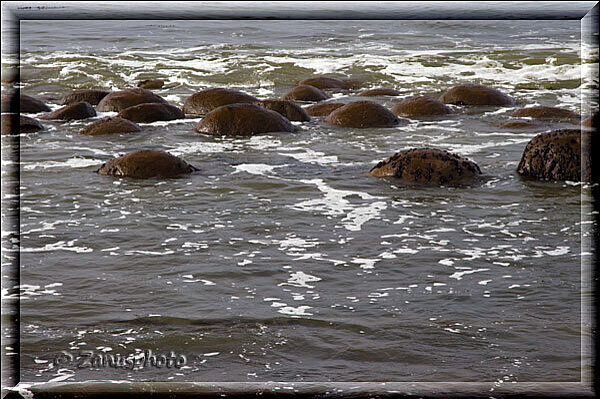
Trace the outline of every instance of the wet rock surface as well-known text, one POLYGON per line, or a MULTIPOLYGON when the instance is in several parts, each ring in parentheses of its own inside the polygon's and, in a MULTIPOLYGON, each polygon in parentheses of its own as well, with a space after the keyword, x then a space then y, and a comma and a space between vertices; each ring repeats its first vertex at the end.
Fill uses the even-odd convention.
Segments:
POLYGON ((38 131, 44 130, 43 125, 37 120, 33 118, 27 116, 15 114, 3 113, 1 116, 1 133, 4 135, 8 135, 20 133, 30 133, 38 131), (18 123, 18 129, 16 124, 18 123))
POLYGON ((151 123, 157 121, 166 121, 178 119, 184 119, 185 115, 183 111, 177 107, 169 104, 159 103, 144 103, 146 104, 141 104, 121 110, 118 115, 120 117, 138 123, 151 123))
POLYGON ((198 170, 198 169, 179 158, 163 151, 151 150, 138 150, 111 160, 103 164, 97 171, 98 174, 120 177, 126 177, 142 179, 156 177, 174 177, 179 175, 188 174, 198 170))
POLYGON ((536 119, 548 120, 557 121, 569 121, 579 119, 580 115, 576 113, 566 109, 556 107, 536 106, 528 107, 517 110, 513 114, 514 117, 530 117, 536 119))
POLYGON ((366 97, 385 96, 397 96, 401 95, 401 92, 397 90, 389 88, 372 88, 374 89, 365 90, 359 93, 358 96, 366 97))
POLYGON ((93 136, 97 135, 112 134, 127 133, 138 132, 142 130, 138 125, 131 121, 120 117, 109 117, 94 122, 80 130, 79 133, 93 136))
POLYGON ((186 100, 183 107, 183 112, 186 114, 193 114, 204 115, 221 106, 242 103, 253 103, 259 100, 255 97, 240 91, 223 88, 211 88, 195 93, 186 100))
POLYGON ((164 81, 160 79, 145 79, 147 80, 142 80, 138 82, 137 87, 150 90, 155 89, 161 89, 164 85, 164 81))
POLYGON ((273 111, 277 112, 291 121, 296 121, 303 122, 310 121, 310 117, 305 110, 295 103, 288 100, 270 99, 255 102, 254 104, 273 111))
POLYGON ((96 112, 92 106, 92 105, 86 102, 80 102, 78 103, 70 104, 56 110, 48 114, 41 116, 40 119, 49 120, 78 120, 85 119, 96 116, 96 112))
POLYGON ((80 90, 75 90, 63 96, 61 100, 61 105, 66 105, 81 102, 86 102, 92 105, 97 105, 105 97, 110 93, 109 91, 96 89, 78 89, 80 90))
POLYGON ((484 106, 488 105, 503 106, 511 106, 515 104, 515 101, 507 95, 496 89, 482 85, 474 84, 465 84, 456 86, 447 91, 440 97, 440 101, 447 104, 484 106))
POLYGON ((345 105, 345 103, 333 102, 329 102, 327 103, 320 103, 308 106, 304 108, 308 115, 316 117, 321 117, 328 116, 332 112, 341 107, 345 105))
POLYGON ((168 102, 161 97, 148 90, 140 88, 134 88, 110 93, 100 101, 96 109, 101 112, 119 112, 126 108, 145 103, 166 103, 168 102))
POLYGON ((301 80, 303 81, 298 82, 298 85, 309 85, 317 88, 321 90, 330 89, 335 89, 344 90, 351 89, 359 87, 360 83, 352 79, 344 78, 340 78, 324 76, 317 76, 301 80))
POLYGON ((368 101, 357 101, 345 105, 332 112, 325 120, 328 123, 344 127, 363 128, 369 128, 378 127, 382 128, 395 126, 408 123, 408 121, 399 118, 386 108, 376 103, 368 101))
POLYGON ((395 114, 400 116, 415 117, 421 117, 445 115, 455 113, 449 107, 440 101, 431 97, 425 96, 417 96, 413 97, 409 97, 394 105, 391 110, 395 114))
POLYGON ((29 95, 20 94, 18 109, 17 106, 15 96, 17 95, 17 91, 13 90, 6 93, 2 93, 1 100, 1 105, 2 113, 33 113, 48 112, 52 109, 42 101, 29 95))
POLYGON ((283 95, 281 99, 285 100, 308 101, 314 101, 316 102, 325 100, 329 98, 329 96, 321 90, 313 86, 309 85, 300 85, 293 88, 283 95))

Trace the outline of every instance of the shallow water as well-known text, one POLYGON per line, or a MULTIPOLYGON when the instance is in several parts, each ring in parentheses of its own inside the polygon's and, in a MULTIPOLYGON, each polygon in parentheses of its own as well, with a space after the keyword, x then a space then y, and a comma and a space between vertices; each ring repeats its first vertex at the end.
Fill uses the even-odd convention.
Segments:
MULTIPOLYGON (((320 119, 298 124, 299 133, 279 133, 247 138, 215 138, 193 132, 199 118, 146 124, 140 134, 88 138, 77 132, 91 121, 43 122, 49 131, 20 138, 21 242, 21 285, 3 291, 3 301, 21 299, 21 381, 112 379, 198 381, 579 381, 581 373, 581 259, 581 206, 587 204, 586 187, 574 182, 530 181, 514 172, 526 143, 540 131, 576 126, 557 123, 532 130, 506 131, 493 124, 508 119, 513 108, 453 107, 457 114, 443 119, 411 120, 407 126, 385 129, 348 129, 327 125, 320 119), (468 187, 407 186, 391 179, 377 179, 365 174, 377 162, 399 150, 425 146, 447 149, 476 161, 485 174, 481 181, 468 187), (99 165, 115 156, 140 148, 165 149, 201 169, 197 174, 165 181, 121 179, 94 174, 99 165), (185 354, 185 367, 126 370, 112 367, 83 368, 56 360, 62 350, 77 355, 84 349, 107 355, 140 356, 145 352, 185 354)), ((472 82, 495 86, 525 105, 559 106, 580 112, 580 94, 595 82, 580 81, 582 70, 597 65, 597 55, 581 63, 580 22, 576 21, 62 21, 41 24, 25 20, 21 24, 22 92, 47 100, 56 109, 62 94, 76 88, 122 89, 151 76, 167 81, 157 93, 179 107, 190 94, 207 87, 232 87, 262 98, 278 97, 302 79, 314 74, 342 74, 362 81, 365 87, 394 87, 405 95, 438 94, 456 84, 472 82)), ((332 93, 338 101, 355 101, 354 93, 332 93)), ((379 97, 371 99, 390 108, 397 98, 379 97)))

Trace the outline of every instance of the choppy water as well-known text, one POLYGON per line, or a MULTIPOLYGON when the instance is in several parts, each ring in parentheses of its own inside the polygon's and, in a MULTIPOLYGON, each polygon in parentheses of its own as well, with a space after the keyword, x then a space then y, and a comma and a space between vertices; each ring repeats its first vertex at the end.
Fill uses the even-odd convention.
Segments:
MULTIPOLYGON (((575 182, 541 182, 522 179, 514 172, 525 144, 540 131, 574 125, 556 124, 536 130, 504 131, 493 124, 507 119, 513 108, 454 108, 458 114, 442 120, 412 120, 408 126, 386 129, 349 129, 330 126, 318 119, 301 124, 297 134, 272 134, 249 138, 215 138, 194 133, 195 119, 146 124, 140 134, 90 138, 77 132, 91 121, 45 122, 48 132, 21 136, 21 285, 2 292, 4 302, 21 298, 21 381, 109 379, 203 381, 579 381, 581 373, 581 259, 581 212, 583 187, 575 182), (398 181, 374 178, 365 174, 376 162, 401 149, 431 146, 456 152, 477 162, 486 176, 482 183, 460 188, 401 185, 398 181), (121 179, 94 174, 98 166, 112 157, 140 148, 164 149, 201 169, 191 176, 160 181, 121 179), (82 368, 55 360, 62 350, 78 355, 81 350, 140 357, 143 352, 185 354, 188 363, 183 368, 82 368)), ((406 95, 439 94, 457 83, 474 82, 498 87, 525 105, 559 106, 579 112, 581 91, 589 90, 593 82, 581 82, 582 69, 596 65, 597 57, 581 62, 580 21, 155 21, 22 21, 21 26, 22 92, 47 100, 56 109, 63 93, 76 88, 123 89, 144 78, 159 77, 168 83, 158 94, 179 107, 190 94, 207 87, 232 87, 262 98, 279 97, 299 80, 314 74, 339 74, 363 81, 365 87, 394 87, 406 95)), ((397 98, 371 99, 390 108, 397 98)), ((336 93, 340 101, 355 101, 351 93, 336 93)))

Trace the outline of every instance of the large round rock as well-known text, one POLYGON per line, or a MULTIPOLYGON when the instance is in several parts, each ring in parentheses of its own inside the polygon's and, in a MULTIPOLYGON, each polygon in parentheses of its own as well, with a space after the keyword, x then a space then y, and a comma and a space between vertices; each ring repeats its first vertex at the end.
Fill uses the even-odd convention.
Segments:
POLYGON ((400 124, 406 124, 409 122, 399 118, 386 108, 376 103, 368 101, 357 101, 345 105, 332 112, 325 120, 328 123, 344 127, 361 128, 383 128, 396 126, 400 124))
POLYGON ((350 79, 345 78, 341 78, 321 76, 309 78, 298 82, 298 85, 309 85, 317 88, 322 90, 327 89, 332 89, 345 90, 355 88, 359 86, 358 82, 350 79))
POLYGON ((580 118, 580 115, 576 113, 566 109, 556 107, 538 106, 529 107, 520 109, 514 112, 512 116, 519 117, 530 117, 536 119, 540 119, 556 121, 568 121, 580 118))
POLYGON ((475 163, 467 159, 443 150, 428 148, 420 148, 401 151, 391 156, 379 163, 369 171, 370 175, 378 177, 394 177, 410 183, 429 183, 443 185, 449 185, 469 183, 475 180, 481 173, 479 166, 475 163))
POLYGON ((291 121, 296 121, 303 122, 310 121, 310 117, 305 110, 295 103, 288 100, 268 99, 255 102, 254 104, 258 105, 264 108, 277 112, 291 121))
POLYGON ((142 178, 161 177, 174 177, 179 175, 192 173, 197 170, 196 168, 177 157, 163 151, 151 150, 138 150, 111 160, 103 164, 97 171, 99 174, 121 177, 142 178))
POLYGON ((210 88, 196 93, 189 97, 184 103, 183 110, 185 114, 195 114, 204 115, 221 106, 225 105, 241 103, 252 103, 258 101, 258 99, 250 95, 240 91, 223 88, 210 88))
POLYGON ((516 171, 521 175, 538 179, 561 180, 579 181, 581 172, 581 131, 578 129, 564 129, 540 134, 536 136, 527 144, 525 148, 516 171))
POLYGON ((90 104, 86 102, 80 102, 78 103, 70 104, 56 110, 48 114, 41 116, 40 119, 51 120, 78 120, 85 119, 96 116, 96 112, 90 104))
POLYGON ((42 130, 44 130, 43 125, 37 120, 33 118, 27 116, 11 113, 2 113, 1 118, 1 134, 6 135, 21 133, 30 133, 42 130), (18 123, 18 130, 16 127, 18 123))
POLYGON ((312 116, 319 117, 327 116, 337 109, 345 105, 345 103, 335 102, 329 102, 325 103, 320 103, 308 106, 304 108, 308 115, 312 116))
POLYGON ((451 109, 439 100, 426 96, 415 96, 403 100, 392 107, 391 111, 395 114, 400 116, 415 117, 440 116, 454 113, 451 109))
POLYGON ((488 105, 499 106, 511 106, 515 104, 514 100, 507 95, 496 89, 482 85, 474 84, 465 84, 463 85, 455 86, 443 94, 440 98, 441 101, 447 104, 484 106, 488 105))
POLYGON ((319 89, 313 86, 309 85, 300 85, 293 88, 282 96, 281 99, 287 100, 306 101, 316 101, 314 102, 325 100, 329 98, 329 96, 319 89))
POLYGON ((113 92, 104 97, 97 106, 97 110, 101 112, 119 112, 124 109, 140 104, 147 103, 167 103, 167 101, 161 97, 148 90, 140 88, 134 88, 121 91, 113 92))
POLYGON ((16 99, 17 91, 11 91, 2 94, 1 103, 2 113, 35 113, 51 111, 50 107, 40 100, 24 94, 20 94, 19 100, 16 99), (15 101, 20 101, 18 106, 15 101))
POLYGON ((200 133, 221 136, 249 136, 257 134, 273 132, 293 132, 296 130, 289 120, 278 113, 253 104, 233 104, 220 107, 207 114, 197 125, 195 130, 200 133))
POLYGON ((153 89, 161 89, 164 85, 164 81, 160 79, 147 79, 138 82, 137 87, 138 87, 150 90, 153 89))
POLYGON ((166 121, 178 119, 185 119, 185 115, 183 111, 177 107, 169 104, 159 103, 144 103, 121 110, 118 115, 120 117, 138 123, 151 123, 157 121, 166 121))
POLYGON ((78 89, 80 90, 75 90, 63 96, 61 100, 61 105, 66 105, 81 102, 86 102, 92 105, 96 105, 111 92, 107 91, 98 89, 78 89))
POLYGON ((397 90, 388 88, 375 88, 371 89, 365 90, 359 93, 358 96, 368 97, 383 96, 397 96, 401 95, 401 92, 397 90))
POLYGON ((120 117, 108 117, 94 122, 80 130, 79 133, 94 136, 98 135, 126 133, 138 132, 142 130, 138 125, 131 121, 120 117))

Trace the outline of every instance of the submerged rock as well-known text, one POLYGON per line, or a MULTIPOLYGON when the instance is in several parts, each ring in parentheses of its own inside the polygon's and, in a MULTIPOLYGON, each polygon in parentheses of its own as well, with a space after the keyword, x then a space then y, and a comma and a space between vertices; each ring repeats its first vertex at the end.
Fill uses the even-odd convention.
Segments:
POLYGON ((161 89, 164 85, 164 81, 160 79, 147 79, 138 82, 137 87, 150 90, 153 89, 161 89))
POLYGON ((81 102, 86 102, 92 105, 96 105, 105 97, 111 92, 103 90, 95 89, 78 89, 80 90, 75 90, 63 96, 61 100, 61 105, 66 105, 81 102))
POLYGON ((96 112, 90 104, 86 102, 80 102, 78 103, 70 104, 56 110, 48 114, 41 116, 40 119, 49 120, 78 120, 85 119, 96 116, 96 112))
POLYGON ((173 177, 184 174, 188 174, 198 170, 198 169, 179 158, 163 151, 151 150, 137 150, 104 163, 96 172, 100 174, 121 177, 128 177, 141 179, 155 177, 173 177))
POLYGON ((240 91, 223 88, 210 88, 196 93, 189 97, 184 103, 183 110, 185 114, 195 114, 204 115, 221 106, 240 103, 253 103, 259 100, 255 97, 240 91))
POLYGON ((286 100, 309 101, 316 101, 314 102, 325 100, 329 98, 329 96, 319 89, 313 86, 309 85, 300 85, 295 87, 283 95, 280 99, 286 100))
POLYGON ((94 122, 80 130, 79 133, 93 136, 98 135, 122 133, 138 132, 142 130, 138 125, 126 119, 118 117, 108 117, 94 122))
POLYGON ((195 129, 198 133, 202 133, 221 136, 225 135, 240 136, 249 136, 257 134, 273 132, 292 132, 296 131, 295 127, 285 117, 274 111, 269 110, 253 104, 232 104, 217 108, 205 116, 197 125, 195 129))
POLYGON ((185 119, 185 115, 183 111, 177 107, 169 104, 159 103, 144 103, 121 110, 118 115, 120 117, 138 123, 151 123, 157 121, 166 121, 178 119, 185 119))
POLYGON ((395 114, 400 116, 415 117, 419 117, 434 116, 451 114, 455 113, 451 109, 439 100, 426 96, 417 96, 413 97, 409 97, 394 105, 391 110, 395 114))
POLYGON ((264 108, 277 112, 291 121, 299 121, 301 122, 310 121, 310 117, 305 110, 295 103, 288 100, 268 99, 255 102, 254 104, 258 105, 264 108))
POLYGON ((479 166, 475 163, 467 159, 443 150, 428 148, 421 148, 401 151, 391 156, 379 163, 369 171, 370 175, 378 177, 394 177, 410 183, 428 183, 444 185, 464 184, 474 181, 481 173, 479 166))
POLYGON ((519 117, 530 117, 536 119, 540 119, 558 121, 568 121, 580 118, 580 115, 569 110, 561 108, 555 107, 538 106, 529 107, 520 109, 514 112, 512 116, 519 117))
POLYGON ((511 106, 515 104, 514 100, 512 98, 496 89, 482 85, 474 84, 465 84, 456 86, 444 93, 440 98, 441 101, 447 104, 486 106, 484 105, 507 106, 511 106))
POLYGON ((397 96, 401 95, 401 92, 397 90, 388 88, 374 88, 372 89, 366 90, 359 93, 358 96, 368 97, 383 96, 397 96))
POLYGON ((523 120, 510 120, 512 121, 499 122, 494 125, 496 126, 508 129, 524 129, 539 128, 543 126, 539 123, 533 121, 523 120))
POLYGON ((359 87, 359 83, 356 81, 351 79, 322 76, 319 76, 310 78, 298 82, 298 85, 309 85, 317 88, 322 90, 327 89, 339 89, 344 90, 351 89, 359 87))
POLYGON ((1 118, 1 133, 4 135, 8 135, 20 133, 30 133, 42 130, 44 130, 43 125, 37 120, 33 118, 26 116, 13 113, 2 113, 1 118), (18 123, 19 125, 18 130, 16 124, 18 123))
POLYGON ((17 109, 17 105, 15 102, 15 97, 18 92, 13 90, 2 94, 1 103, 2 113, 38 113, 51 111, 50 107, 40 100, 24 94, 20 94, 19 105, 19 109, 17 109))
POLYGON ((325 103, 319 103, 305 107, 304 109, 308 115, 318 117, 328 116, 332 112, 341 107, 345 105, 345 103, 333 102, 329 102, 325 103))
POLYGON ((399 118, 386 108, 376 103, 368 101, 357 101, 345 105, 332 112, 325 120, 328 123, 344 127, 363 128, 379 128, 392 127, 401 124, 406 124, 409 122, 399 118))
POLYGON ((101 100, 96 109, 101 112, 119 112, 126 108, 145 103, 167 103, 167 101, 161 97, 148 90, 140 88, 134 88, 110 93, 101 100))

